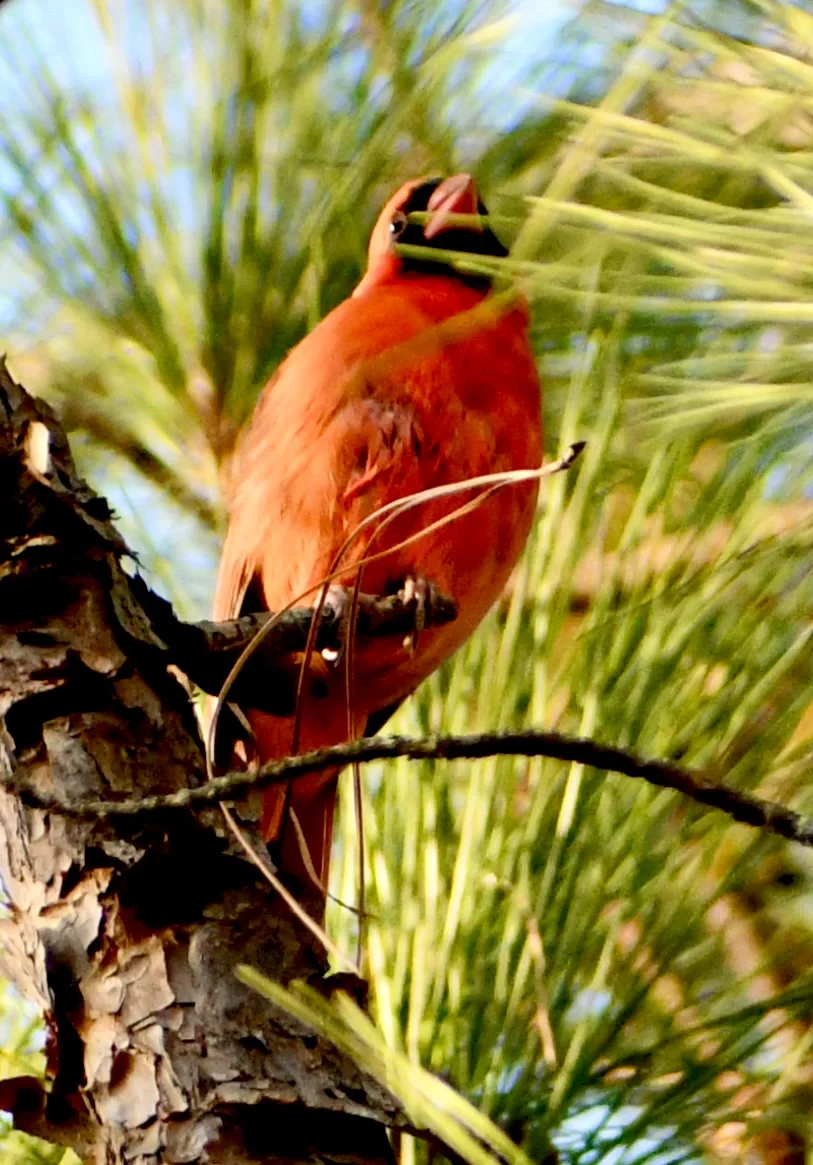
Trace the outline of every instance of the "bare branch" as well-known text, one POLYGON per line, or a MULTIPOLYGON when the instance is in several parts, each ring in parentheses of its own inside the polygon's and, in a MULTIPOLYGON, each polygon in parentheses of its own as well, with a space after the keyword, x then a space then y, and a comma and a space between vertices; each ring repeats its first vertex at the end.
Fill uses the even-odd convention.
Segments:
POLYGON ((419 739, 395 737, 361 740, 310 752, 267 765, 256 773, 238 772, 219 777, 200 787, 182 790, 169 795, 121 801, 92 801, 80 806, 50 805, 71 815, 87 817, 132 816, 161 810, 178 809, 239 797, 249 789, 285 782, 332 765, 407 757, 413 760, 442 759, 479 759, 501 755, 550 758, 616 773, 676 791, 698 803, 722 811, 737 822, 760 828, 813 849, 813 822, 781 804, 761 798, 710 779, 702 773, 657 760, 645 760, 628 751, 581 738, 532 730, 520 732, 430 737, 419 739))
MULTIPOLYGON (((221 623, 206 621, 188 624, 178 619, 169 603, 149 590, 140 579, 134 579, 133 587, 155 633, 166 647, 167 663, 176 664, 201 690, 216 696, 243 650, 274 615, 265 611, 221 623)), ((276 706, 282 696, 269 681, 269 673, 282 658, 305 649, 314 609, 309 607, 294 609, 284 614, 264 638, 260 649, 246 661, 228 697, 240 703, 241 691, 251 691, 251 706, 263 711, 281 711, 276 706)), ((402 637, 415 628, 416 602, 397 595, 381 597, 363 594, 359 598, 356 632, 365 637, 396 635, 402 637)), ((339 613, 331 607, 324 606, 315 640, 315 650, 340 647, 343 625, 339 613)), ((439 594, 432 602, 432 624, 438 626, 454 620, 457 612, 454 601, 439 594)))

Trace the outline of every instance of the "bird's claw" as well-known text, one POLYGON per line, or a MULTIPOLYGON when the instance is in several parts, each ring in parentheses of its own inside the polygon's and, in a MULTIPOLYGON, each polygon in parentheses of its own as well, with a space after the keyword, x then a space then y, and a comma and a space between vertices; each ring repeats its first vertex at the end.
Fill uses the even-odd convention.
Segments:
POLYGON ((432 622, 432 613, 439 593, 435 585, 420 574, 407 576, 399 593, 405 605, 411 605, 414 610, 414 624, 412 629, 403 640, 403 646, 412 653, 416 650, 419 636, 432 622))
POLYGON ((329 611, 337 628, 337 635, 338 647, 326 647, 321 650, 322 660, 332 668, 338 669, 344 659, 348 641, 352 616, 353 602, 353 596, 352 591, 343 586, 333 584, 327 587, 322 606, 322 615, 329 611))

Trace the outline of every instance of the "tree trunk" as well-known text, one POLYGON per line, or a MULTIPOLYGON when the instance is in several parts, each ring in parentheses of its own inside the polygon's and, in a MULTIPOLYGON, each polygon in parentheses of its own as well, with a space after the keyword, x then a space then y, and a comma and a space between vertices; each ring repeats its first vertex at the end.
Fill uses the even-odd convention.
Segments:
MULTIPOLYGON (((281 906, 232 838, 217 807, 126 818, 78 818, 41 805, 136 797, 182 789, 205 780, 201 740, 187 693, 155 648, 155 635, 121 562, 127 550, 110 523, 107 504, 77 479, 64 435, 46 407, 27 396, 0 365, 0 874, 11 903, 2 927, 2 972, 42 1008, 47 1026, 48 1091, 37 1079, 6 1081, 0 1088, 0 1104, 13 1110, 18 1128, 72 1147, 87 1162, 382 1162, 391 1160, 385 1125, 406 1125, 392 1096, 330 1046, 236 980, 234 967, 247 962, 282 983, 303 978, 329 989, 322 953, 281 906)), ((243 827, 259 844, 251 803, 236 806, 243 827)))

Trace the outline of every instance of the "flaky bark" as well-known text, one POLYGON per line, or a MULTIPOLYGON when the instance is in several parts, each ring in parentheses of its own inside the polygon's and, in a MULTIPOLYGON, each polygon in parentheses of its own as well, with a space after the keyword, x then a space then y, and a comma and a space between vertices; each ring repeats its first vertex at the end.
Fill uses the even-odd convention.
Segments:
MULTIPOLYGON (((29 800, 135 797, 173 791, 204 781, 202 746, 187 693, 167 667, 166 646, 145 611, 143 584, 134 584, 121 565, 127 550, 110 523, 108 507, 76 478, 64 436, 48 410, 25 395, 0 364, 0 875, 11 900, 2 928, 2 972, 40 1005, 47 1021, 49 1092, 31 1078, 0 1085, 0 1105, 13 1109, 18 1127, 73 1147, 86 1162, 120 1162, 387 1161, 389 1152, 384 1126, 403 1124, 396 1104, 384 1089, 306 1029, 237 982, 235 964, 249 962, 282 983, 298 977, 321 983, 326 969, 322 953, 280 908, 232 838, 217 807, 141 818, 84 819, 36 808, 29 800)), ((244 829, 258 842, 250 804, 237 806, 244 829)))

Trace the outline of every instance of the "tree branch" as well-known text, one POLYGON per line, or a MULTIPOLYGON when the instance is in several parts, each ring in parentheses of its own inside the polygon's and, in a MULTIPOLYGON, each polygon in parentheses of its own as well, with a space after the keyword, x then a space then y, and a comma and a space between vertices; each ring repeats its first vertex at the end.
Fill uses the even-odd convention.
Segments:
MULTIPOLYGON (((133 579, 133 588, 167 657, 166 662, 175 664, 201 689, 211 695, 217 695, 244 649, 274 615, 264 611, 220 623, 208 621, 185 623, 176 616, 170 603, 153 593, 141 579, 133 579)), ((258 651, 245 661, 238 679, 230 690, 230 698, 239 703, 242 689, 251 692, 251 706, 262 711, 276 711, 281 695, 269 681, 269 672, 280 659, 305 649, 314 610, 309 607, 292 609, 279 617, 279 622, 265 635, 258 651)), ((416 600, 405 600, 399 595, 381 597, 361 593, 358 597, 357 634, 362 637, 405 635, 415 628, 416 600)), ((313 649, 340 648, 344 627, 340 614, 327 604, 323 607, 313 649)), ((442 625, 456 618, 456 606, 449 597, 434 594, 430 611, 432 627, 442 625)))
POLYGON ((698 803, 722 811, 737 822, 763 829, 813 849, 813 821, 778 803, 761 798, 710 779, 701 772, 685 769, 664 761, 646 760, 628 751, 581 738, 532 730, 520 732, 430 737, 419 739, 395 737, 361 740, 314 751, 264 766, 257 772, 236 772, 222 776, 200 787, 181 790, 170 795, 120 801, 90 801, 80 806, 62 804, 43 806, 81 817, 130 816, 241 797, 249 789, 285 782, 332 765, 406 757, 413 760, 442 759, 479 759, 501 755, 550 758, 616 773, 676 791, 698 803))

